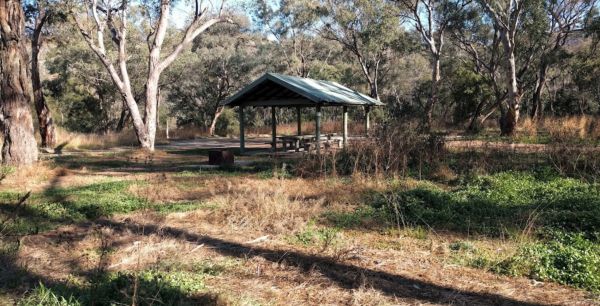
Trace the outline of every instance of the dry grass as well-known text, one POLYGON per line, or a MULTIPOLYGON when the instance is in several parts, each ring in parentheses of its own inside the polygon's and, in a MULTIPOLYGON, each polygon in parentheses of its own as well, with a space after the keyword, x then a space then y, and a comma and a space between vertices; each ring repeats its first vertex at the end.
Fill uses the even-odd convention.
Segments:
POLYGON ((286 188, 294 183, 282 181, 269 182, 253 181, 248 181, 234 189, 230 187, 222 194, 215 197, 213 202, 221 208, 211 215, 209 220, 224 222, 230 225, 233 229, 240 230, 251 228, 258 229, 271 234, 280 234, 291 233, 303 228, 310 219, 320 214, 323 210, 324 199, 319 197, 311 198, 290 195, 286 188))
POLYGON ((71 132, 61 129, 57 129, 57 147, 60 149, 72 149, 76 150, 85 149, 105 149, 120 146, 136 146, 137 142, 135 134, 132 130, 126 130, 118 133, 114 132, 110 132, 105 134, 88 134, 71 132))
POLYGON ((533 120, 528 117, 523 120, 519 127, 519 133, 529 136, 536 136, 541 132, 545 132, 549 134, 552 139, 571 140, 575 139, 584 140, 596 140, 600 139, 600 125, 597 117, 586 115, 580 115, 582 116, 558 117, 547 117, 538 122, 533 120))
MULTIPOLYGON (((128 177, 141 183, 132 185, 129 192, 157 203, 192 201, 210 204, 192 211, 164 214, 142 211, 82 224, 75 224, 22 239, 16 263, 30 273, 59 283, 79 284, 95 271, 130 271, 166 265, 178 269, 188 269, 191 264, 206 263, 225 267, 221 273, 208 276, 205 281, 209 291, 223 297, 230 304, 311 305, 397 305, 416 304, 423 305, 446 304, 477 305, 526 301, 531 303, 592 305, 585 292, 550 283, 532 283, 529 279, 506 277, 454 264, 448 244, 466 238, 451 234, 428 231, 424 238, 407 231, 389 232, 381 228, 339 229, 336 248, 324 249, 322 245, 294 243, 289 237, 307 228, 312 220, 319 229, 331 226, 321 218, 326 212, 351 210, 364 203, 361 195, 370 190, 386 189, 386 182, 357 176, 350 181, 335 178, 299 179, 262 178, 252 173, 233 176, 155 171, 128 177), (255 243, 250 241, 266 235, 267 239, 255 243), (498 300, 486 300, 485 295, 495 295, 498 300)), ((39 175, 36 186, 42 186, 58 176, 67 184, 90 183, 111 176, 123 178, 123 173, 114 173, 112 169, 80 170, 41 166, 7 178, 7 182, 15 185, 29 176, 39 175)), ((479 238, 474 243, 478 249, 501 255, 514 249, 514 242, 479 238)), ((169 164, 183 157, 157 151, 151 158, 156 168, 162 163, 169 164)), ((146 160, 150 157, 145 152, 133 151, 117 158, 146 160)), ((407 188, 412 188, 419 182, 412 180, 399 182, 407 188)), ((440 169, 440 176, 452 177, 448 169, 440 169)), ((196 161, 199 156, 189 156, 184 162, 196 161)))
MULTIPOLYGON (((91 134, 70 132, 60 128, 57 131, 57 148, 61 150, 64 149, 78 150, 93 149, 107 149, 117 147, 138 147, 138 142, 134 131, 129 129, 118 132, 110 132, 103 134, 91 134)), ((170 140, 192 139, 200 137, 207 137, 209 133, 204 129, 190 126, 169 130, 169 140, 167 140, 165 129, 158 129, 156 137, 156 143, 167 143, 170 140)))

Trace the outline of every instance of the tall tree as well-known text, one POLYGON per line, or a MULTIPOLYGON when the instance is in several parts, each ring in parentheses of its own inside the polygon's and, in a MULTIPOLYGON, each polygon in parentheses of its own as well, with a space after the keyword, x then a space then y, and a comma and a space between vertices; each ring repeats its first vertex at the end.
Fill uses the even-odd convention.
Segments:
POLYGON ((279 46, 283 54, 288 69, 291 73, 301 77, 310 77, 311 69, 319 63, 323 59, 327 60, 332 53, 332 49, 325 42, 314 35, 319 18, 320 8, 318 0, 280 0, 275 2, 264 0, 260 0, 255 2, 253 9, 256 23, 266 35, 273 37, 279 46))
POLYGON ((547 0, 545 3, 545 11, 548 16, 548 23, 540 56, 540 60, 537 69, 536 82, 532 97, 531 105, 532 107, 530 115, 535 119, 540 119, 543 114, 542 93, 546 84, 548 71, 551 66, 563 59, 564 47, 573 33, 582 31, 585 25, 585 20, 595 6, 597 2, 596 0, 547 0))
POLYGON ((393 46, 397 41, 400 34, 400 25, 396 7, 383 0, 330 0, 326 2, 325 26, 321 32, 324 38, 339 42, 348 52, 354 56, 370 89, 370 96, 379 100, 379 87, 380 73, 384 63, 389 57, 393 46))
POLYGON ((500 127, 502 135, 506 135, 510 136, 515 133, 520 113, 521 101, 523 93, 522 89, 519 85, 517 74, 518 74, 517 63, 517 32, 519 28, 519 23, 523 14, 526 0, 480 0, 481 5, 494 24, 494 26, 498 31, 500 40, 503 46, 504 54, 505 73, 504 78, 506 83, 507 93, 507 98, 505 103, 505 107, 501 107, 501 112, 500 127))
POLYGON ((265 63, 270 62, 276 62, 273 57, 272 49, 265 50, 263 44, 273 44, 263 39, 258 34, 241 31, 236 27, 228 24, 222 24, 209 29, 205 35, 195 42, 191 52, 182 55, 181 59, 166 72, 163 87, 168 94, 168 100, 171 105, 171 114, 177 116, 179 123, 186 124, 192 123, 203 127, 207 127, 210 134, 215 135, 218 120, 224 110, 220 103, 266 70, 265 63), (181 79, 181 75, 187 75, 186 79, 181 79))
POLYGON ((38 126, 42 148, 50 148, 54 146, 56 141, 55 130, 55 126, 52 118, 51 111, 44 96, 41 79, 40 62, 39 56, 44 42, 44 31, 47 26, 52 20, 56 20, 63 15, 60 11, 53 8, 53 4, 46 0, 38 0, 26 7, 26 14, 31 25, 31 72, 33 92, 33 98, 38 120, 38 126))
POLYGON ((465 10, 465 15, 459 22, 455 22, 449 29, 452 43, 465 53, 466 59, 472 63, 471 67, 475 73, 479 75, 492 90, 494 99, 481 99, 477 104, 472 114, 467 127, 467 131, 472 132, 478 132, 481 128, 486 120, 493 115, 506 98, 506 92, 501 83, 500 71, 502 62, 502 54, 500 37, 498 28, 493 25, 486 22, 480 12, 480 7, 473 5, 469 5, 465 10))
POLYGON ((200 0, 195 0, 195 9, 191 21, 185 28, 182 38, 173 48, 167 56, 162 57, 162 50, 169 24, 170 9, 173 4, 171 0, 161 0, 157 8, 151 7, 147 8, 150 31, 147 37, 147 42, 149 53, 147 60, 147 68, 148 72, 145 82, 144 102, 146 103, 143 118, 138 107, 138 102, 133 92, 128 69, 127 39, 128 29, 128 14, 130 3, 126 0, 118 2, 107 0, 86 0, 87 7, 86 11, 93 21, 90 31, 77 12, 72 13, 77 26, 88 45, 94 52, 108 71, 112 79, 127 105, 140 146, 145 149, 154 150, 157 122, 157 109, 159 89, 159 82, 161 74, 192 42, 198 36, 216 23, 230 21, 230 19, 222 15, 222 5, 216 14, 211 15, 200 0), (106 26, 109 29, 112 41, 116 46, 116 60, 112 59, 104 41, 106 26))
POLYGON ((0 0, 0 74, 1 78, 0 91, 0 123, 4 138, 4 142, 2 150, 2 163, 9 165, 26 165, 34 163, 38 157, 37 145, 35 140, 33 124, 29 106, 30 100, 31 82, 29 74, 29 64, 25 44, 26 39, 24 35, 24 14, 21 1, 17 0, 0 0))
POLYGON ((398 0, 402 7, 407 12, 402 14, 412 22, 427 47, 431 61, 431 87, 428 101, 425 105, 424 110, 424 115, 422 123, 422 128, 427 131, 431 129, 433 110, 438 101, 438 95, 441 79, 441 71, 440 71, 442 52, 445 44, 445 32, 452 22, 459 20, 464 7, 469 4, 469 0, 398 0))

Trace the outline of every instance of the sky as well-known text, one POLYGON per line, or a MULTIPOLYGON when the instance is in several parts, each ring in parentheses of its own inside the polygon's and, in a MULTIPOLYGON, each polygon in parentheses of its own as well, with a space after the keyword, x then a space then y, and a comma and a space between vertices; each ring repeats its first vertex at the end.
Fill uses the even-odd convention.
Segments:
MULTIPOLYGON (((176 27, 181 29, 185 27, 188 23, 188 18, 195 8, 195 2, 192 0, 184 0, 182 1, 178 1, 172 9, 170 18, 170 22, 176 27)), ((225 1, 225 8, 239 8, 245 3, 249 1, 249 0, 205 0, 202 1, 204 6, 211 10, 211 8, 216 11, 221 5, 223 1, 225 1)))

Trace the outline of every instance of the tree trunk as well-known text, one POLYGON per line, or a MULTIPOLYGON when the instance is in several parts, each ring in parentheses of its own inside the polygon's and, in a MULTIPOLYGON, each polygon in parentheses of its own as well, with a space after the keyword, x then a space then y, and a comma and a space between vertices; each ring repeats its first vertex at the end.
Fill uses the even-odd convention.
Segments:
POLYGON ((501 119, 500 129, 503 136, 512 136, 515 134, 517 125, 519 118, 521 95, 519 91, 517 80, 517 76, 516 61, 514 53, 513 41, 508 37, 508 33, 504 32, 503 35, 503 42, 507 57, 507 64, 508 68, 506 77, 508 92, 508 100, 506 109, 501 119))
POLYGON ((435 55, 431 63, 432 73, 432 79, 430 96, 424 108, 424 116, 422 124, 422 131, 430 132, 433 119, 433 111, 434 107, 437 103, 438 99, 439 84, 441 79, 440 68, 440 57, 435 55))
POLYGON ((216 124, 218 119, 222 113, 224 108, 222 107, 217 107, 213 116, 211 122, 209 129, 209 135, 214 136, 215 134, 216 124))
POLYGON ((545 60, 542 60, 538 74, 538 78, 536 82, 535 89, 532 99, 532 106, 531 119, 537 120, 541 119, 543 114, 543 108, 541 98, 542 92, 546 82, 547 72, 547 64, 545 60))
POLYGON ((32 77, 33 97, 38 119, 38 123, 41 141, 41 146, 44 148, 49 148, 54 147, 56 143, 55 134, 55 129, 50 110, 46 102, 43 92, 41 81, 39 65, 39 54, 41 47, 41 32, 47 17, 46 13, 40 7, 40 15, 37 19, 31 43, 32 51, 32 70, 31 68, 32 77))
POLYGON ((477 106, 475 111, 472 116, 469 124, 467 128, 467 131, 472 133, 476 133, 480 131, 482 127, 481 116, 481 112, 482 112, 485 101, 480 101, 477 106))
POLYGON ((38 158, 37 144, 35 140, 33 124, 29 106, 31 85, 31 80, 28 72, 29 64, 24 41, 24 16, 20 0, 0 0, 0 74, 1 78, 0 95, 0 122, 4 138, 4 142, 2 150, 2 162, 7 165, 26 165, 33 164, 38 158))
POLYGON ((375 81, 369 82, 370 92, 370 97, 377 100, 381 100, 380 99, 378 92, 378 87, 377 80, 373 80, 375 81))
POLYGON ((130 118, 129 111, 126 104, 123 101, 122 105, 122 109, 121 112, 116 128, 116 132, 121 132, 124 128, 130 118))
MULTIPOLYGON (((155 66, 151 62, 150 66, 150 70, 146 87, 145 123, 145 134, 146 142, 141 141, 142 148, 147 149, 153 152, 155 143, 157 119, 158 90, 159 74, 160 73, 151 67, 155 66)), ((152 54, 150 59, 152 62, 152 54)), ((156 64, 159 62, 157 60, 156 64)))

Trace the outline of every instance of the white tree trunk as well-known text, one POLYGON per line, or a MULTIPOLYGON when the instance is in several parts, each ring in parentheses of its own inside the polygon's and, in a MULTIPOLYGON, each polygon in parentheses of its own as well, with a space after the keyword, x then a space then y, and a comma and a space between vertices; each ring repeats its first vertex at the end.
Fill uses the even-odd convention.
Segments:
MULTIPOLYGON (((183 38, 165 58, 161 60, 161 52, 168 26, 168 19, 171 4, 171 0, 160 0, 160 15, 153 31, 154 36, 149 46, 150 50, 148 61, 148 72, 145 96, 146 100, 143 120, 132 91, 127 66, 126 38, 127 30, 127 7, 121 7, 113 11, 112 8, 104 9, 112 14, 118 14, 121 21, 119 27, 115 27, 116 23, 101 19, 98 13, 98 5, 97 0, 90 0, 89 7, 95 23, 96 42, 75 14, 73 16, 79 30, 89 46, 94 52, 108 71, 113 81, 123 98, 130 112, 135 132, 141 148, 153 151, 154 149, 157 126, 157 110, 159 81, 161 74, 195 38, 213 25, 220 22, 231 22, 230 19, 219 16, 209 19, 203 18, 205 12, 196 11, 193 19, 186 29, 183 38), (105 26, 109 26, 113 39, 118 42, 118 71, 107 54, 104 44, 105 26)), ((199 3, 195 3, 199 9, 199 3)), ((108 19, 116 17, 112 15, 108 19)))

